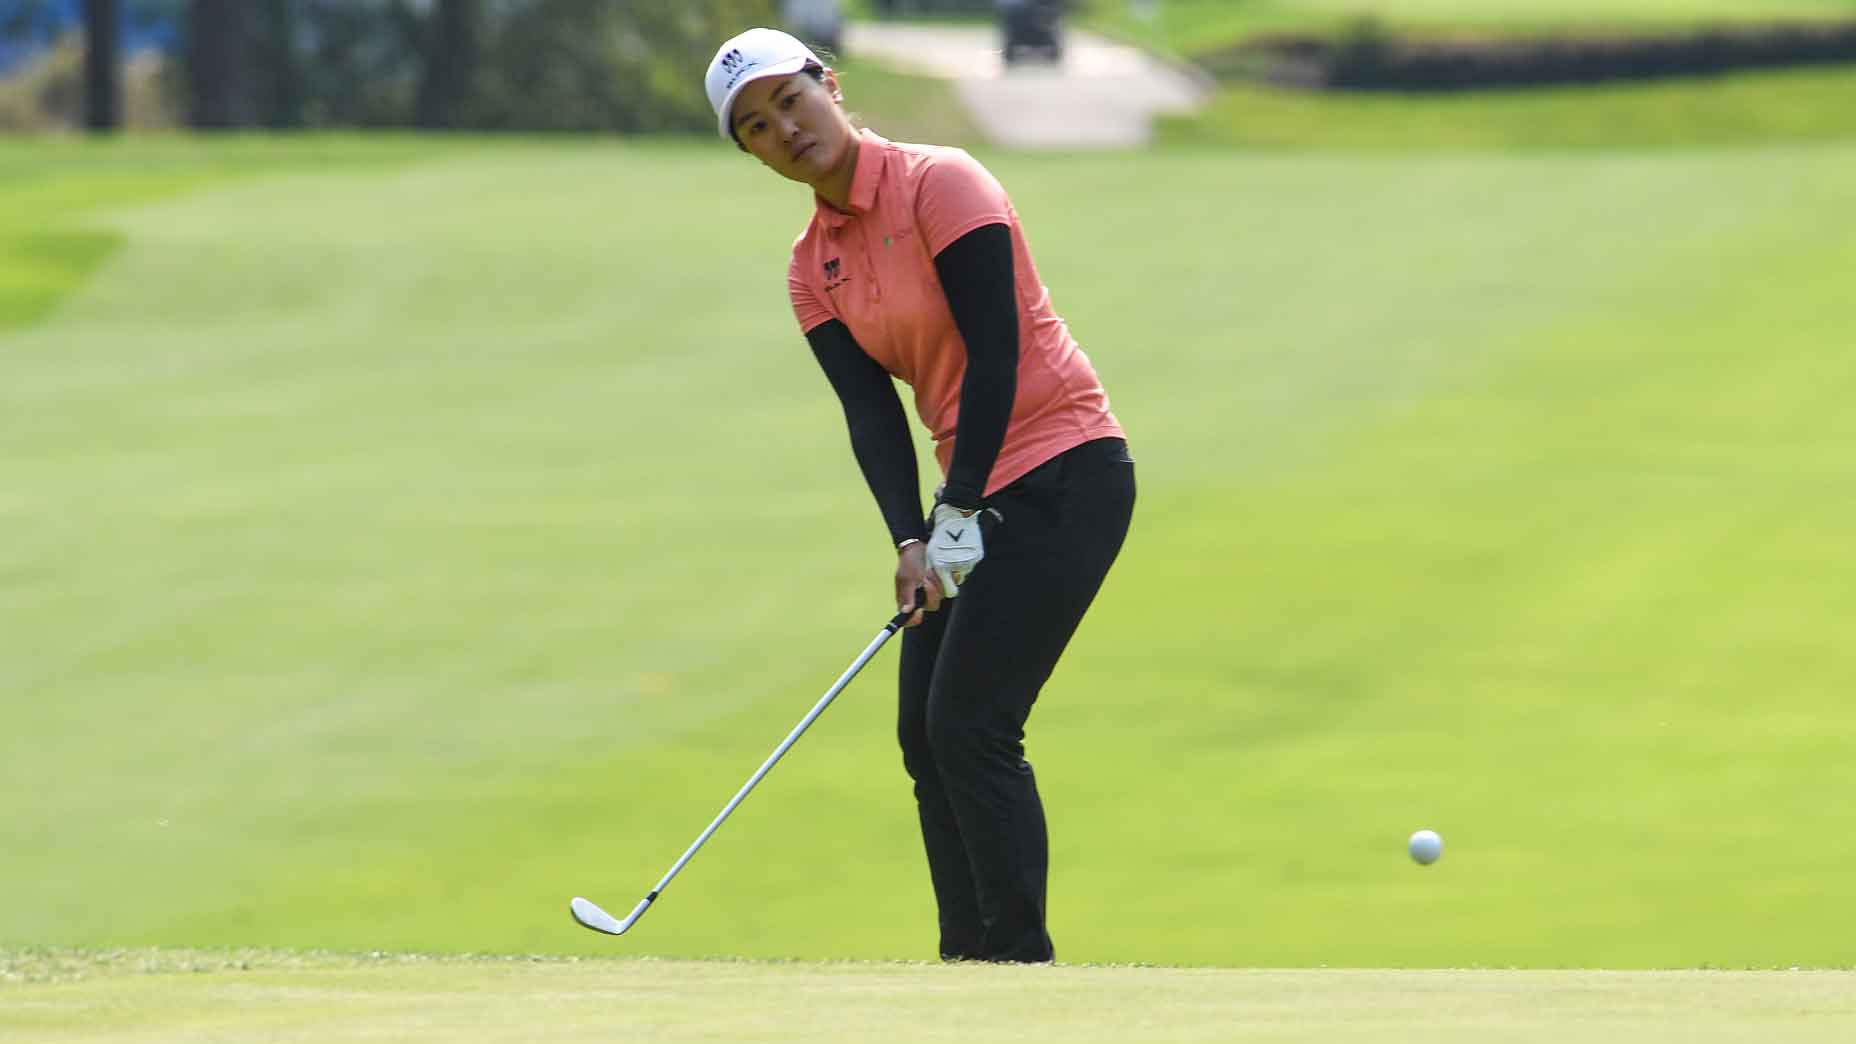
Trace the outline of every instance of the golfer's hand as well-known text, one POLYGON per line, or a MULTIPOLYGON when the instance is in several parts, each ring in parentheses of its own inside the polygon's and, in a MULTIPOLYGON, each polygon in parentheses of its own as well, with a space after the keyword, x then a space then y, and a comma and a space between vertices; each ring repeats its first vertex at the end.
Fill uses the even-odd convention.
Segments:
POLYGON ((945 503, 935 505, 931 516, 932 528, 925 554, 928 568, 938 580, 942 594, 949 598, 957 596, 960 586, 984 558, 984 545, 978 512, 961 510, 945 503))
POLYGON ((910 544, 899 552, 895 580, 896 601, 900 612, 913 612, 905 626, 913 627, 921 624, 924 611, 939 611, 943 598, 937 580, 927 566, 925 560, 925 545, 919 541, 910 544), (926 605, 917 605, 919 591, 926 605))

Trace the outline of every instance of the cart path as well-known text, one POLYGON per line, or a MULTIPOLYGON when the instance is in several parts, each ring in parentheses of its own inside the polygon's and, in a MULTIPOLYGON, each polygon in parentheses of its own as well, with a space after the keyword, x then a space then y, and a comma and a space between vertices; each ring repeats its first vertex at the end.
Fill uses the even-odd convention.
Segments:
POLYGON ((1155 115, 1193 112, 1212 92, 1208 81, 1136 49, 1093 34, 1065 27, 1063 60, 1057 65, 1032 60, 1009 68, 1003 62, 1000 35, 994 27, 854 23, 847 26, 844 43, 850 55, 869 56, 909 70, 952 80, 963 104, 991 143, 1012 147, 1039 149, 1106 149, 1138 147, 1150 142, 1155 115))

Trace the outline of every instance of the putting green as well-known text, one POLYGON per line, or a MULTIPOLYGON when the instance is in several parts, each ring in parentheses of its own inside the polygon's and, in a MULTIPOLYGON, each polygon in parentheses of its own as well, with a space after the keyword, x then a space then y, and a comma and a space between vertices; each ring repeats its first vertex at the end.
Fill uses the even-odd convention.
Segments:
POLYGON ((1856 1033, 1855 977, 1846 972, 1739 973, 1252 971, 1109 967, 1010 968, 848 963, 466 960, 387 954, 360 956, 250 952, 131 951, 105 954, 0 955, 0 970, 44 979, 26 986, 0 981, 0 1031, 47 1044, 249 1041, 443 1040, 471 1044, 524 1041, 748 1041, 883 1040, 906 1044, 992 1038, 1057 1042, 1333 1041, 1518 1042, 1694 1042, 1762 1040, 1785 1044, 1828 1044, 1856 1033))

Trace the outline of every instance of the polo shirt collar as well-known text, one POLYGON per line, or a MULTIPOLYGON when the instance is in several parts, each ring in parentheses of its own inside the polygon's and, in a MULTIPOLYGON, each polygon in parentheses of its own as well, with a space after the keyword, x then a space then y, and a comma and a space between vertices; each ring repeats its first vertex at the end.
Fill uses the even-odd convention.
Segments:
POLYGON ((815 196, 819 215, 828 228, 838 228, 852 219, 867 212, 874 206, 889 142, 869 129, 859 131, 859 149, 849 200, 849 212, 841 211, 815 196))

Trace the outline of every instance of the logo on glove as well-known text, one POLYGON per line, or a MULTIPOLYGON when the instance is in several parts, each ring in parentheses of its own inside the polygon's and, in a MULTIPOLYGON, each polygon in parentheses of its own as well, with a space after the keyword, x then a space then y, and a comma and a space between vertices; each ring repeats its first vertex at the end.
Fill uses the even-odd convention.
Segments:
POLYGON ((956 597, 961 586, 984 558, 984 539, 982 527, 973 521, 972 514, 944 503, 936 505, 931 515, 932 531, 925 552, 926 564, 936 577, 945 597, 956 597))

